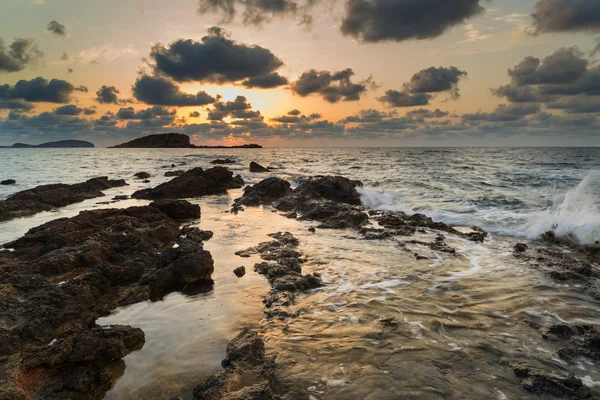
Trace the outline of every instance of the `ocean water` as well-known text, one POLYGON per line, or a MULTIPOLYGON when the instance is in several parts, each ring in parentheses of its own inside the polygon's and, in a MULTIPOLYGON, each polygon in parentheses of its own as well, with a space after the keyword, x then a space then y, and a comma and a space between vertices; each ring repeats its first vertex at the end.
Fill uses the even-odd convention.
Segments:
POLYGON ((443 222, 467 226, 476 225, 496 233, 534 240, 547 230, 555 230, 559 235, 573 234, 583 243, 592 243, 600 239, 600 148, 417 148, 283 149, 247 150, 193 149, 0 149, 0 177, 17 179, 18 185, 0 186, 0 199, 20 190, 46 183, 75 183, 91 177, 106 175, 112 178, 123 178, 130 182, 134 172, 146 171, 154 175, 152 185, 162 178, 164 165, 187 163, 186 168, 197 166, 210 167, 209 161, 216 158, 231 157, 240 163, 229 166, 250 183, 258 181, 262 176, 248 173, 247 166, 251 160, 276 168, 274 174, 290 179, 321 174, 338 174, 364 182, 363 203, 371 208, 423 213, 443 222))
MULTIPOLYGON (((143 205, 148 201, 132 199, 107 205, 102 201, 171 179, 163 176, 171 164, 208 168, 212 159, 230 157, 239 163, 227 165, 251 184, 273 175, 294 181, 305 175, 338 174, 363 181, 362 200, 366 207, 424 213, 436 219, 462 226, 478 225, 492 232, 483 244, 447 234, 447 243, 457 250, 454 256, 416 244, 409 248, 428 258, 421 261, 399 247, 395 240, 367 241, 352 231, 307 230, 314 223, 284 218, 270 206, 251 207, 236 215, 227 212, 242 190, 232 190, 228 194, 189 199, 203 208, 199 228, 214 230, 214 238, 204 244, 215 260, 214 285, 198 293, 174 293, 157 302, 145 302, 121 308, 97 321, 101 324, 123 323, 141 327, 146 334, 146 345, 112 366, 114 378, 111 387, 97 398, 159 400, 176 394, 188 400, 194 387, 219 369, 227 344, 244 326, 258 330, 265 339, 268 352, 277 358, 280 376, 294 382, 302 395, 285 399, 349 400, 426 399, 539 399, 522 389, 510 366, 517 364, 560 374, 573 374, 594 390, 600 390, 600 369, 596 361, 581 357, 568 364, 553 353, 562 344, 541 339, 539 328, 555 323, 600 324, 600 301, 589 296, 579 284, 555 281, 511 256, 514 243, 525 241, 534 246, 539 235, 550 229, 588 243, 600 240, 600 149, 369 149, 262 149, 258 150, 194 149, 38 149, 0 150, 0 179, 15 178, 18 185, 0 187, 0 199, 29 187, 47 183, 74 183, 99 175, 126 179, 130 186, 106 190, 105 196, 34 216, 0 223, 0 244, 20 236, 30 228, 56 218, 73 216, 83 209, 143 205), (262 296, 269 290, 266 280, 251 269, 258 258, 242 259, 233 253, 270 239, 268 233, 288 230, 298 238, 305 258, 304 273, 319 272, 327 285, 298 296, 297 303, 289 308, 299 316, 283 321, 263 318, 262 296), (252 174, 247 170, 251 160, 275 168, 268 174, 252 174), (378 320, 391 317, 400 323, 394 331, 384 330, 378 320), (152 175, 148 184, 133 179, 133 174, 144 170, 152 175), (245 264, 247 275, 236 279, 231 270, 245 264)), ((432 240, 436 234, 428 232, 417 239, 432 240)))

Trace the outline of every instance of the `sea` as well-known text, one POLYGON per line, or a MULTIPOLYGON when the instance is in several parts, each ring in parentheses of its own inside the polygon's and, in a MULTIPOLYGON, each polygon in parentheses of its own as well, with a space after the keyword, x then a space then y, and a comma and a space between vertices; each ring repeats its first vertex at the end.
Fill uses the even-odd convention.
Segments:
POLYGON ((419 261, 392 241, 365 241, 350 231, 308 230, 312 223, 286 219, 269 206, 250 208, 236 215, 228 212, 234 198, 241 196, 242 190, 190 200, 202 206, 201 228, 213 230, 216 236, 205 244, 215 260, 214 285, 196 294, 173 293, 161 300, 123 307, 97 321, 101 324, 124 323, 141 327, 146 334, 146 345, 113 366, 113 383, 99 399, 164 399, 176 394, 188 400, 195 385, 218 371, 228 343, 243 326, 259 330, 270 352, 277 357, 283 378, 290 379, 306 390, 306 399, 527 399, 539 398, 523 390, 511 367, 515 363, 578 376, 590 388, 600 391, 600 368, 594 361, 582 358, 568 364, 554 353, 558 344, 542 340, 539 329, 555 322, 600 324, 600 303, 576 285, 556 282, 512 257, 512 248, 517 241, 540 246, 540 235, 550 230, 584 244, 600 241, 600 148, 276 148, 250 149, 93 149, 0 149, 0 180, 16 179, 17 185, 0 186, 0 200, 18 191, 48 183, 75 183, 99 176, 126 180, 130 186, 106 190, 106 196, 25 218, 0 223, 0 245, 23 235, 27 230, 56 218, 73 216, 85 209, 142 205, 148 202, 134 199, 107 205, 102 201, 170 180, 163 173, 175 169, 210 168, 212 159, 229 158, 237 162, 227 166, 251 185, 269 176, 279 176, 295 184, 303 177, 319 175, 340 175, 363 182, 360 194, 366 208, 425 214, 438 221, 462 227, 478 226, 491 233, 483 244, 450 237, 446 241, 458 251, 456 255, 439 254, 429 249, 418 249, 429 258, 419 261), (303 271, 321 273, 326 287, 302 295, 292 308, 300 315, 289 322, 264 319, 262 297, 268 290, 268 283, 251 269, 257 258, 241 259, 233 253, 269 239, 267 233, 289 231, 300 239, 301 250, 308 259, 303 271), (396 332, 384 334, 378 321, 383 317, 393 317, 401 323, 396 332), (265 174, 249 173, 248 165, 252 160, 272 169, 265 174), (250 273, 238 280, 231 271, 242 264, 250 273), (151 173, 150 184, 133 178, 133 174, 143 171, 151 173))

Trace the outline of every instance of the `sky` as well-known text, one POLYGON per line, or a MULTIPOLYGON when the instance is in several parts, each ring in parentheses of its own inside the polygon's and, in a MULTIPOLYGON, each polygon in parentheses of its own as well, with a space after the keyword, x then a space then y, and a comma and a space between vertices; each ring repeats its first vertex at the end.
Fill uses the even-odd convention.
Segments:
POLYGON ((257 143, 272 147, 356 146, 600 146, 600 42, 600 0, 174 0, 170 1, 118 0, 3 0, 0 15, 0 146, 20 142, 33 144, 64 139, 88 140, 99 146, 109 146, 154 133, 177 132, 191 135, 193 143, 202 145, 257 143))

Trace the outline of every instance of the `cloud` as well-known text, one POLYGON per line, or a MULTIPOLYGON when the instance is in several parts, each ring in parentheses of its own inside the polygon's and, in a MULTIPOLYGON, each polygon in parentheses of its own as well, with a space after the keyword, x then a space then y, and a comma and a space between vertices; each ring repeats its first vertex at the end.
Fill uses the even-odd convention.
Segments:
POLYGON ((39 60, 43 57, 43 53, 38 49, 33 39, 19 38, 15 38, 12 44, 7 47, 2 39, 0 39, 0 72, 16 72, 21 71, 27 67, 32 66, 37 66, 39 60))
POLYGON ((188 82, 192 81, 222 84, 242 81, 246 87, 272 87, 284 84, 285 79, 274 72, 282 66, 283 62, 267 49, 255 45, 251 46, 238 43, 228 38, 226 34, 221 28, 213 27, 208 30, 208 34, 202 38, 201 42, 180 39, 165 47, 159 43, 152 48, 150 55, 155 73, 169 77, 178 82, 188 82))
POLYGON ((69 34, 66 27, 55 20, 54 20, 47 24, 47 30, 54 34, 58 36, 65 37, 69 34))
POLYGON ((280 116, 276 117, 270 119, 270 121, 284 124, 295 124, 303 122, 310 122, 316 120, 321 119, 322 115, 315 113, 308 115, 310 116, 303 115, 301 111, 297 109, 292 110, 288 111, 287 115, 280 116))
POLYGON ((567 113, 571 114, 594 113, 600 113, 600 97, 591 97, 583 95, 582 96, 566 97, 559 98, 558 100, 550 102, 545 105, 547 109, 561 110, 567 113))
POLYGON ((69 57, 67 53, 66 52, 62 52, 64 53, 62 54, 60 60, 63 61, 68 61, 69 59, 69 57))
POLYGON ((111 86, 103 85, 96 93, 96 101, 102 104, 121 104, 124 102, 119 99, 118 95, 120 92, 115 86, 111 86))
POLYGON ((566 85, 544 85, 539 87, 540 94, 548 96, 555 95, 563 95, 570 96, 584 94, 592 96, 600 95, 600 66, 586 71, 581 78, 572 84, 566 85))
POLYGON ((467 20, 484 12, 484 8, 480 4, 480 0, 457 0, 451 1, 429 0, 398 0, 394 1, 386 0, 347 0, 346 5, 346 13, 341 24, 341 32, 345 35, 353 37, 363 42, 400 41, 415 39, 431 39, 439 36, 454 26, 462 24, 467 20))
POLYGON ((169 109, 165 107, 159 106, 155 106, 142 110, 136 110, 132 107, 122 108, 116 113, 116 118, 124 120, 150 120, 156 118, 161 119, 162 122, 166 122, 170 123, 174 120, 176 113, 176 109, 169 109))
POLYGON ((189 117, 194 118, 199 118, 201 116, 200 112, 196 111, 193 111, 189 113, 189 117))
POLYGON ((7 100, 20 99, 32 102, 70 103, 72 94, 77 91, 87 92, 87 88, 82 86, 77 87, 66 81, 57 79, 53 79, 49 81, 41 77, 38 77, 31 80, 20 80, 13 86, 6 84, 0 86, 0 100, 7 100))
MULTIPOLYGON (((21 100, 15 99, 9 100, 5 100, 0 97, 0 110, 6 109, 7 110, 17 110, 23 112, 27 112, 33 109, 35 106, 31 103, 21 100)), ((0 93, 2 93, 2 89, 0 86, 0 93)))
POLYGON ((75 116, 81 114, 83 111, 83 109, 76 106, 77 105, 70 104, 69 105, 65 105, 54 109, 54 114, 59 115, 64 115, 75 116))
POLYGON ((499 105, 492 113, 483 112, 464 114, 461 118, 466 121, 480 121, 501 122, 516 121, 533 114, 540 112, 540 104, 510 104, 508 105, 499 105))
POLYGON ((515 86, 549 84, 567 84, 575 82, 585 74, 589 62, 583 58, 583 53, 576 47, 569 48, 561 48, 551 55, 547 57, 542 61, 538 58, 532 56, 528 56, 512 69, 507 70, 515 86))
POLYGON ((459 80, 467 76, 467 72, 452 66, 447 68, 445 67, 432 67, 420 71, 413 75, 410 81, 404 84, 405 91, 415 94, 416 93, 435 93, 448 91, 454 100, 460 97, 458 86, 459 80))
POLYGON ((506 98, 510 102, 516 103, 523 102, 533 102, 540 101, 541 99, 537 89, 530 86, 515 86, 509 84, 494 88, 491 89, 492 94, 498 97, 502 97, 506 98))
POLYGON ((577 31, 600 32, 600 3, 596 0, 538 0, 534 7, 534 12, 532 13, 533 25, 536 34, 555 32, 570 32, 577 31))
POLYGON ((174 106, 201 106, 213 103, 217 100, 204 91, 199 91, 194 95, 182 92, 176 84, 165 78, 156 76, 142 75, 136 81, 132 88, 133 94, 136 99, 140 101, 151 105, 174 106))
POLYGON ((421 118, 441 118, 449 116, 449 112, 443 111, 439 109, 432 110, 422 109, 415 109, 417 110, 412 110, 408 112, 407 112, 406 116, 410 117, 421 118))
POLYGON ((111 43, 100 46, 93 47, 81 51, 76 55, 71 58, 80 65, 97 64, 107 64, 121 57, 128 56, 134 56, 138 55, 138 51, 128 47, 116 47, 111 43))
POLYGON ((413 95, 412 94, 395 90, 387 90, 384 96, 378 97, 377 100, 388 105, 392 107, 407 107, 422 106, 429 105, 429 101, 434 97, 431 95, 426 93, 422 93, 413 95))
POLYGON ((370 123, 382 121, 382 120, 393 117, 397 112, 383 112, 378 110, 372 109, 365 110, 361 110, 357 115, 349 116, 339 122, 346 123, 370 123))
POLYGON ((310 1, 303 7, 297 1, 289 0, 200 0, 198 12, 201 14, 205 14, 209 12, 217 13, 221 15, 221 22, 228 23, 232 21, 236 16, 238 7, 244 8, 243 15, 243 23, 258 25, 277 17, 296 14, 299 8, 309 8, 315 1, 310 1))
POLYGON ((321 95, 325 100, 331 103, 335 103, 341 100, 346 101, 355 101, 360 100, 361 95, 374 86, 371 77, 358 83, 353 83, 351 78, 354 74, 353 69, 346 69, 338 72, 322 71, 311 69, 300 76, 290 87, 293 92, 302 97, 317 93, 321 95))
POLYGON ((259 118, 262 122, 262 117, 260 112, 251 110, 252 106, 247 100, 246 96, 237 96, 235 100, 226 102, 220 101, 215 102, 212 109, 209 110, 208 119, 212 121, 221 121, 226 117, 230 117, 234 119, 254 119, 259 118))
POLYGON ((258 76, 250 78, 242 82, 242 85, 247 88, 255 88, 266 89, 273 88, 289 84, 288 83, 288 79, 282 76, 275 72, 267 74, 258 76))

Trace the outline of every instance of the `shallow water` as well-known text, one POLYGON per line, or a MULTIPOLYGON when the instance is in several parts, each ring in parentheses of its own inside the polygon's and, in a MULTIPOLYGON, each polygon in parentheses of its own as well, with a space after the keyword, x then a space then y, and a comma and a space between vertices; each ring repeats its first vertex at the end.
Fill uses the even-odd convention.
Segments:
MULTIPOLYGON (((1 151, 0 170, 20 184, 0 188, 0 198, 27 187, 54 182, 72 183, 100 175, 126 179, 132 186, 107 190, 105 199, 94 199, 46 213, 0 224, 0 244, 23 234, 27 229, 58 217, 71 216, 86 208, 138 206, 146 201, 129 200, 109 205, 96 204, 119 194, 128 194, 147 185, 130 179, 135 172, 146 171, 153 175, 150 186, 165 181, 163 165, 187 163, 179 168, 209 167, 211 159, 229 156, 241 162, 230 166, 252 184, 269 175, 247 173, 249 160, 281 168, 273 174, 292 180, 300 176, 336 173, 364 181, 363 204, 373 208, 424 212, 436 219, 467 226, 478 224, 495 232, 481 245, 447 234, 447 243, 458 250, 455 256, 414 245, 411 249, 430 259, 418 261, 394 241, 364 241, 350 231, 308 230, 311 224, 283 218, 269 207, 251 208, 236 215, 227 213, 232 200, 242 192, 191 200, 202 206, 201 228, 213 230, 216 236, 205 244, 215 260, 214 286, 185 293, 174 293, 155 303, 148 302, 125 307, 98 321, 103 324, 124 323, 142 328, 146 334, 146 346, 114 365, 116 379, 106 399, 163 399, 176 394, 188 399, 194 386, 219 370, 227 342, 244 326, 260 328, 273 355, 277 355, 282 377, 293 379, 301 389, 301 398, 330 399, 386 399, 407 398, 446 399, 518 399, 537 398, 520 389, 510 365, 523 364, 576 374, 592 387, 600 386, 600 367, 583 357, 570 366, 554 355, 556 343, 544 341, 537 329, 556 322, 600 324, 600 303, 573 286, 558 284, 543 274, 520 264, 511 254, 512 245, 526 237, 533 239, 549 228, 576 233, 584 241, 599 240, 600 149, 326 149, 194 150, 28 149, 1 151), (298 298, 299 317, 283 321, 263 319, 262 295, 269 289, 266 281, 251 269, 258 258, 243 259, 233 253, 269 239, 267 233, 289 231, 300 239, 300 248, 308 259, 303 272, 321 272, 328 285, 298 298), (394 330, 379 323, 380 318, 394 317, 399 323, 394 330), (247 275, 236 279, 231 270, 245 264, 247 275)), ((417 239, 431 240, 431 233, 417 239)))

